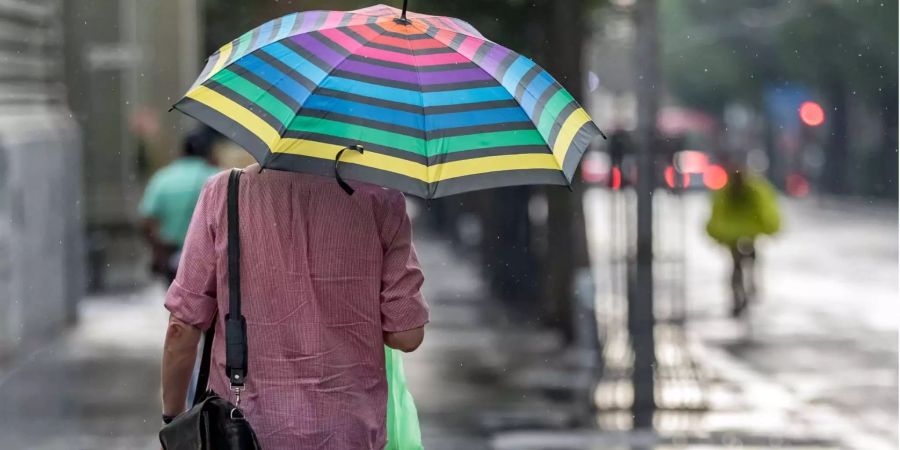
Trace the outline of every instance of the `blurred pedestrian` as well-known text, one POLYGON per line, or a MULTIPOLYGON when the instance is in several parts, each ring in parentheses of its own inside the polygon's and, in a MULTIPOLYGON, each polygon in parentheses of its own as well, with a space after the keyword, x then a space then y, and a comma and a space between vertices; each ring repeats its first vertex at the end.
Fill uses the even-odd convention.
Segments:
MULTIPOLYGON (((387 386, 384 345, 404 351, 414 351, 422 341, 429 311, 419 290, 424 280, 415 252, 404 196, 396 191, 354 182, 355 193, 349 195, 330 177, 261 169, 255 164, 246 169, 239 186, 241 285, 248 340, 248 375, 241 399, 241 407, 264 449, 381 449, 386 445, 387 386)), ((226 207, 228 172, 213 177, 202 190, 185 242, 181 267, 167 294, 165 306, 171 311, 162 366, 163 421, 186 410, 184 401, 201 332, 215 326, 208 389, 227 395, 230 385, 225 372, 224 316, 219 312, 228 310, 227 226, 226 207)))
POLYGON ((207 179, 219 171, 215 164, 213 153, 214 132, 206 127, 193 132, 185 138, 181 156, 154 174, 146 188, 139 208, 142 219, 143 233, 152 250, 151 271, 166 278, 169 283, 175 278, 180 253, 188 228, 193 211, 203 186, 207 179))
POLYGON ((773 235, 779 231, 781 222, 776 192, 770 183, 739 168, 731 170, 727 185, 712 194, 712 209, 711 216, 707 224, 707 233, 715 240, 729 249, 733 264, 731 287, 733 295, 732 316, 736 318, 743 314, 756 291, 755 267, 756 257, 756 239, 761 235, 773 235))

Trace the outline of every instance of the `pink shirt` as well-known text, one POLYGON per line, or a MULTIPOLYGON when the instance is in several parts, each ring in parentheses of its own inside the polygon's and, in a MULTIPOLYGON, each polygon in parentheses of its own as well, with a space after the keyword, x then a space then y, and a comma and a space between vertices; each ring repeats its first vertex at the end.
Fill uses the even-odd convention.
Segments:
MULTIPOLYGON (((409 330, 427 324, 428 308, 420 293, 423 277, 411 239, 411 225, 405 211, 405 199, 399 192, 354 182, 356 193, 349 197, 332 178, 271 170, 260 172, 255 164, 245 169, 240 188, 242 307, 247 322, 249 354, 247 384, 241 404, 264 449, 381 449, 385 444, 386 387, 382 333, 409 330)), ((210 387, 224 397, 230 394, 225 372, 223 316, 228 307, 226 248, 227 240, 226 200, 228 172, 211 177, 203 189, 188 231, 177 276, 168 291, 165 306, 175 317, 205 330, 215 321, 216 330, 210 374, 210 387)))

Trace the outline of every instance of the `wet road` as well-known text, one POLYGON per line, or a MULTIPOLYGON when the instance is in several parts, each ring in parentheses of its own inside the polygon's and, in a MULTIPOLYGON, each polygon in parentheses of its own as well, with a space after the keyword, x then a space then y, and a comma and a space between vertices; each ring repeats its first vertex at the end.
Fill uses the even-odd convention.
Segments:
POLYGON ((866 441, 868 448, 898 448, 898 344, 897 328, 900 311, 898 296, 898 255, 897 212, 895 208, 872 204, 864 200, 821 203, 809 200, 784 201, 784 232, 760 246, 760 303, 754 306, 748 322, 742 327, 731 327, 720 318, 726 307, 727 257, 698 231, 706 214, 705 202, 689 199, 686 218, 688 242, 688 290, 689 306, 697 320, 693 328, 709 344, 722 347, 787 389, 821 418, 823 430, 842 434, 859 433, 860 445, 866 441))
MULTIPOLYGON (((722 358, 742 383, 758 383, 784 397, 762 395, 750 399, 763 409, 784 403, 788 419, 806 422, 820 438, 841 440, 848 448, 873 449, 896 449, 898 436, 898 368, 897 329, 900 307, 898 300, 898 235, 896 207, 862 200, 830 201, 783 199, 784 228, 779 236, 759 242, 759 303, 752 306, 748 319, 738 323, 728 317, 730 305, 730 256, 704 234, 708 205, 704 192, 693 192, 681 200, 684 214, 667 214, 658 225, 658 247, 679 248, 671 242, 683 240, 686 303, 689 332, 722 358)), ((597 226, 608 223, 608 195, 595 191, 587 200, 593 207, 597 226)), ((678 201, 660 194, 661 212, 677 210, 678 201)))

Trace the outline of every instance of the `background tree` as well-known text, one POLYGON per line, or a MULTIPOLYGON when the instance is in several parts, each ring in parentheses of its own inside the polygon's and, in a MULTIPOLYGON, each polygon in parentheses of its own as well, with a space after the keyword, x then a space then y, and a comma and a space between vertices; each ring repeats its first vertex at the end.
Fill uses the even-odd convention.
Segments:
MULTIPOLYGON (((574 300, 573 280, 576 271, 589 265, 587 252, 581 184, 576 181, 573 194, 559 187, 534 188, 530 187, 505 188, 478 194, 486 197, 482 204, 491 206, 492 211, 484 211, 486 240, 482 254, 485 268, 498 296, 505 299, 526 314, 534 314, 538 321, 559 330, 568 341, 573 338, 572 307, 574 300), (529 201, 537 193, 547 198, 548 218, 546 226, 537 227, 529 222, 528 209, 529 201), (546 242, 540 249, 534 245, 535 241, 546 242)), ((484 35, 533 59, 550 73, 578 100, 583 100, 584 72, 584 44, 589 36, 588 13, 598 2, 586 0, 551 1, 491 0, 462 0, 451 2, 429 1, 422 11, 463 18, 480 30, 484 35)))
POLYGON ((743 0, 732 2, 712 2, 700 0, 668 0, 660 4, 663 38, 663 65, 668 91, 679 103, 720 115, 727 104, 738 101, 763 111, 762 100, 767 89, 788 83, 806 86, 821 96, 828 118, 824 160, 824 188, 830 193, 878 193, 891 196, 896 193, 897 159, 897 82, 897 2, 824 0, 805 2, 786 2, 775 0, 743 0), (848 120, 848 112, 855 102, 880 118, 878 151, 873 153, 876 164, 867 164, 861 136, 854 136, 848 120), (851 179, 863 181, 858 189, 847 182, 851 179))
POLYGON ((804 14, 795 15, 778 29, 780 63, 785 73, 814 87, 828 99, 830 126, 825 151, 824 178, 828 192, 845 193, 851 190, 847 178, 855 173, 855 179, 869 180, 870 185, 862 187, 872 193, 895 196, 896 192, 897 160, 897 45, 898 39, 896 18, 898 13, 898 2, 867 0, 852 2, 830 0, 809 3, 804 14), (876 160, 873 176, 861 176, 866 170, 855 170, 854 166, 866 166, 867 161, 860 161, 851 153, 860 150, 856 141, 852 140, 849 121, 851 101, 859 102, 881 119, 879 146, 880 151, 873 153, 876 160))

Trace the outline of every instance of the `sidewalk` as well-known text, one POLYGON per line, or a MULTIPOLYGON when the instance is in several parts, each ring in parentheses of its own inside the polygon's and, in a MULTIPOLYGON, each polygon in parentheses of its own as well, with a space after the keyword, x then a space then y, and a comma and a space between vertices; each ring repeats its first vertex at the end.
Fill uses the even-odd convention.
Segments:
MULTIPOLYGON (((158 449, 159 409, 159 363, 167 313, 162 307, 163 287, 157 284, 131 292, 89 297, 81 303, 79 325, 35 352, 0 365, 0 390, 5 398, 0 404, 0 432, 4 437, 1 448, 25 448, 32 450, 158 449)), ((488 312, 489 303, 482 296, 478 277, 444 246, 427 238, 416 239, 428 279, 424 293, 432 302, 433 318, 424 347, 407 358, 408 377, 420 408, 427 449, 487 449, 488 438, 480 424, 525 420, 530 425, 550 420, 555 427, 568 420, 559 412, 553 412, 536 396, 524 395, 511 384, 504 390, 507 380, 499 380, 489 367, 499 372, 521 373, 520 365, 534 366, 522 359, 523 353, 499 351, 520 345, 535 352, 553 353, 560 341, 554 337, 518 329, 495 328, 497 315, 488 312)))
MULTIPOLYGON (((802 408, 797 409, 789 393, 746 370, 728 356, 711 352, 701 358, 709 371, 710 411, 690 423, 689 431, 659 436, 636 433, 601 432, 584 427, 580 406, 586 395, 578 390, 584 379, 562 350, 558 336, 507 321, 497 305, 487 298, 475 266, 465 261, 448 244, 419 233, 416 242, 427 278, 425 293, 432 307, 432 318, 423 347, 405 358, 408 381, 419 409, 427 450, 548 449, 688 449, 707 450, 732 448, 837 449, 836 443, 818 441, 802 408)), ((167 314, 161 306, 162 287, 156 286, 128 294, 89 298, 82 304, 80 325, 50 345, 0 371, 0 388, 6 400, 0 403, 0 432, 4 437, 2 448, 55 449, 156 449, 159 411, 158 395, 160 351, 167 314)))
POLYGON ((508 322, 498 304, 487 297, 476 267, 465 262, 451 248, 450 244, 424 238, 420 233, 417 237, 417 247, 426 277, 426 293, 431 309, 432 321, 427 329, 425 342, 419 350, 405 357, 407 376, 422 422, 425 448, 432 450, 472 449, 489 449, 491 436, 497 429, 524 428, 567 428, 576 420, 572 405, 577 399, 567 399, 564 395, 577 380, 560 354, 561 339, 554 334, 508 322))
POLYGON ((125 295, 112 295, 88 298, 81 304, 79 325, 51 343, 22 359, 14 361, 7 367, 0 366, 0 390, 4 399, 0 403, 0 433, 3 437, 0 447, 8 449, 50 450, 160 449, 156 435, 159 428, 160 403, 159 396, 159 364, 167 314, 161 306, 162 287, 156 286, 125 295))
MULTIPOLYGON (((424 236, 417 236, 417 244, 428 279, 424 289, 432 307, 432 318, 423 347, 406 357, 407 375, 420 412, 426 449, 489 449, 491 432, 512 427, 565 428, 576 420, 569 405, 573 399, 558 398, 572 383, 558 356, 560 341, 555 335, 504 324, 500 314, 485 296, 477 274, 444 244, 424 236)), ((0 367, 0 388, 6 400, 0 403, 0 432, 5 437, 0 448, 23 448, 41 450, 158 449, 156 435, 159 425, 159 363, 167 313, 161 306, 164 290, 159 284, 128 293, 89 297, 80 306, 80 324, 36 352, 0 367)))
POLYGON ((701 365, 709 411, 673 413, 664 418, 667 430, 656 434, 604 431, 578 425, 578 399, 567 398, 577 390, 576 374, 561 354, 559 339, 544 332, 529 331, 526 327, 504 323, 495 303, 488 301, 473 265, 460 263, 460 257, 445 243, 420 240, 419 248, 423 266, 430 276, 428 290, 433 320, 422 348, 406 358, 407 372, 423 423, 426 448, 435 450, 454 449, 487 449, 508 450, 569 449, 638 450, 765 448, 819 450, 845 448, 869 449, 878 447, 861 446, 845 447, 830 438, 822 438, 818 430, 826 414, 800 403, 787 390, 755 372, 731 355, 716 348, 705 346, 692 332, 687 335, 687 349, 701 365), (458 280, 472 280, 463 285, 458 280))

